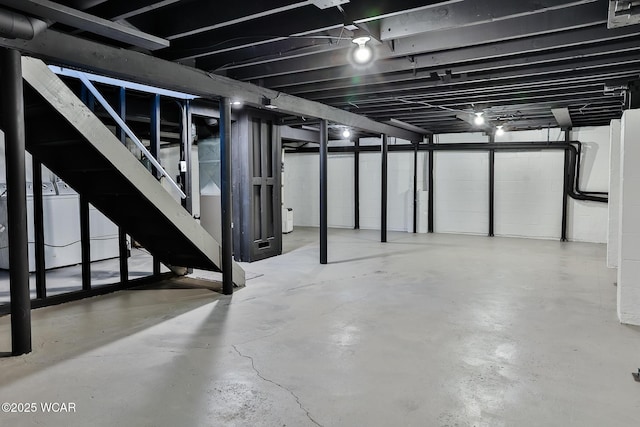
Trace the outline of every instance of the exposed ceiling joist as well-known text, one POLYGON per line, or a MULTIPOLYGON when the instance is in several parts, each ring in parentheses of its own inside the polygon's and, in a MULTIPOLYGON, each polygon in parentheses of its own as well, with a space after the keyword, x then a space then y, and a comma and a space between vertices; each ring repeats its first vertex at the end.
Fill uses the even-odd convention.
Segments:
POLYGON ((471 2, 462 2, 445 5, 435 5, 418 11, 414 11, 382 19, 381 26, 384 30, 382 34, 382 39, 387 41, 445 29, 462 27, 486 23, 492 23, 518 16, 532 15, 587 3, 591 3, 596 0, 525 0, 502 2, 491 0, 475 0, 471 2))
POLYGON ((135 1, 127 0, 110 0, 107 2, 103 2, 86 10, 87 12, 100 17, 114 21, 131 18, 135 16, 150 12, 154 10, 169 6, 182 0, 139 0, 135 1))
MULTIPOLYGON (((546 34, 533 37, 506 41, 499 44, 490 44, 416 55, 412 56, 412 62, 404 57, 381 60, 371 67, 364 69, 357 69, 349 65, 333 68, 333 73, 328 73, 326 69, 297 73, 295 80, 286 75, 264 78, 263 83, 266 87, 277 88, 283 88, 290 87, 289 91, 296 92, 296 88, 308 83, 317 83, 365 76, 416 70, 428 67, 443 67, 473 61, 477 62, 507 57, 528 55, 549 50, 573 48, 595 44, 613 43, 617 40, 640 38, 640 27, 631 27, 609 30, 603 25, 578 29, 560 33, 546 34)), ((608 46, 602 46, 601 50, 605 50, 608 46)), ((573 53, 568 51, 567 56, 573 53)))
POLYGON ((2 4, 36 17, 57 22, 117 41, 150 50, 158 50, 169 46, 169 41, 124 25, 119 24, 48 0, 2 0, 2 4))
POLYGON ((422 135, 372 120, 365 117, 326 105, 208 73, 192 68, 134 51, 115 48, 75 37, 52 30, 46 30, 37 39, 29 41, 0 39, 0 44, 17 49, 28 54, 66 65, 79 67, 113 77, 209 98, 214 97, 239 98, 247 104, 259 107, 263 105, 263 100, 267 97, 282 113, 325 119, 331 122, 343 124, 354 128, 376 133, 385 134, 412 141, 422 140, 422 135))

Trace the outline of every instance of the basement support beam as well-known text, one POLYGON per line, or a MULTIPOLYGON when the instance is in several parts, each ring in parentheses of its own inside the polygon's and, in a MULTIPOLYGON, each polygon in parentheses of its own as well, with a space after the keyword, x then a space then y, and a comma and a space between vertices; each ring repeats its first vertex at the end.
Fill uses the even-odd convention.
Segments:
MULTIPOLYGON (((561 241, 566 243, 567 239, 568 206, 569 194, 569 176, 572 171, 569 171, 570 159, 570 153, 568 149, 564 149, 564 176, 562 208, 561 231, 561 241)), ((565 135, 565 142, 570 142, 570 131, 569 127, 564 129, 565 135)))
MULTIPOLYGON (((161 117, 160 112, 160 94, 154 94, 151 100, 150 123, 150 142, 149 151, 156 160, 159 160, 160 152, 161 117)), ((161 267, 160 262, 155 255, 152 262, 153 264, 153 275, 159 275, 161 271, 161 267)), ((151 165, 151 171, 154 177, 159 180, 162 176, 160 171, 155 166, 151 165)))
POLYGON ((220 148, 221 170, 221 210, 222 222, 221 226, 222 250, 221 256, 222 258, 223 294, 230 295, 233 293, 233 281, 232 277, 233 263, 232 203, 232 155, 231 122, 231 103, 229 98, 221 98, 219 107, 220 111, 220 148))
POLYGON ((328 211, 327 207, 328 195, 327 167, 328 157, 328 124, 326 120, 320 120, 320 145, 319 150, 320 154, 319 158, 320 164, 319 166, 320 170, 320 252, 320 264, 327 264, 327 251, 328 215, 328 211))
POLYGON ((423 135, 411 131, 375 121, 365 117, 323 104, 221 76, 130 50, 116 48, 51 30, 46 30, 33 41, 0 39, 0 45, 16 49, 24 53, 56 63, 90 70, 95 73, 184 93, 210 98, 225 97, 241 99, 247 105, 262 108, 264 99, 268 98, 280 112, 305 117, 313 117, 348 126, 355 129, 376 133, 380 133, 410 141, 422 141, 423 135))
POLYGON ((382 148, 381 165, 381 242, 387 242, 387 195, 388 173, 388 136, 384 134, 381 137, 382 148))
POLYGON ((356 138, 355 142, 354 153, 354 229, 360 229, 360 181, 359 177, 360 173, 360 149, 359 138, 356 138))
MULTIPOLYGON (((127 246, 127 237, 126 233, 122 227, 118 227, 119 251, 119 262, 120 282, 125 285, 128 281, 128 264, 129 250, 127 246)), ((126 89, 122 86, 119 90, 119 101, 117 105, 117 114, 124 120, 126 120, 126 89)), ((118 126, 116 129, 116 135, 123 145, 126 145, 126 134, 122 128, 118 126)), ((88 95, 93 101, 93 97, 84 84, 82 87, 85 100, 88 95)))
MULTIPOLYGON (((428 218, 428 232, 433 234, 434 230, 434 156, 435 154, 433 149, 428 150, 428 218)), ((432 135, 429 139, 429 144, 431 147, 433 143, 433 139, 432 135)))
POLYGON ((417 183, 417 176, 418 154, 418 142, 414 143, 413 176, 413 233, 416 234, 417 232, 418 200, 417 183))
POLYGON ((10 295, 12 350, 14 356, 28 353, 32 351, 31 332, 31 314, 29 280, 26 188, 24 106, 21 61, 21 54, 14 50, 0 49, 0 121, 5 137, 5 155, 6 163, 8 235, 10 272, 10 295))

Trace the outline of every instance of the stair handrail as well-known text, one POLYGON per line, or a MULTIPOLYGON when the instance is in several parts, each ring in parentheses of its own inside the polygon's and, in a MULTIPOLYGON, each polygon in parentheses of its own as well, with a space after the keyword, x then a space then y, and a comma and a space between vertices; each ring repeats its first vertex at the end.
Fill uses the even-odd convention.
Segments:
POLYGON ((116 112, 93 84, 83 72, 77 72, 77 76, 92 94, 95 98, 109 114, 125 133, 134 143, 139 148, 142 153, 156 169, 160 173, 161 177, 165 177, 168 181, 178 192, 182 199, 186 199, 186 195, 179 186, 169 175, 166 171, 148 150, 123 120, 116 112))

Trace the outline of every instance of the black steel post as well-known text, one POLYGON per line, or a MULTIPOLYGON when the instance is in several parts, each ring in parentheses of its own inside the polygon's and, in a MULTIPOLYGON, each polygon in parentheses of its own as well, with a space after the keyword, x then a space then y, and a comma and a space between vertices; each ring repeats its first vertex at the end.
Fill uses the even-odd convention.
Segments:
POLYGON ((34 218, 34 234, 35 256, 36 297, 40 299, 46 297, 46 284, 44 226, 43 199, 42 164, 34 157, 32 158, 33 180, 33 196, 34 218))
POLYGON ((413 172, 414 170, 413 179, 413 234, 417 233, 418 196, 417 187, 417 176, 418 154, 418 141, 414 145, 414 165, 413 172))
MULTIPOLYGON (((561 241, 564 242, 568 240, 567 237, 568 210, 569 188, 569 174, 574 172, 569 170, 570 168, 570 152, 567 148, 564 152, 564 164, 563 195, 562 214, 561 237, 561 241)), ((564 129, 565 135, 565 141, 568 142, 570 141, 570 131, 569 127, 564 129)))
POLYGON ((185 100, 182 110, 182 119, 181 123, 182 127, 182 137, 181 160, 180 171, 181 181, 183 184, 183 190, 186 195, 186 198, 182 200, 182 204, 189 213, 193 213, 192 208, 192 189, 191 166, 191 157, 192 138, 191 127, 192 119, 189 100, 185 100))
POLYGON ((221 97, 219 106, 220 114, 220 148, 221 170, 221 213, 222 219, 221 230, 223 286, 223 294, 228 295, 233 294, 233 258, 232 209, 232 151, 231 128, 231 106, 229 98, 221 97))
POLYGON ((320 245, 320 264, 327 264, 328 224, 327 194, 328 192, 327 171, 328 155, 328 125, 326 120, 320 120, 320 153, 319 157, 320 165, 319 164, 320 172, 320 245))
POLYGON ((359 140, 357 137, 355 141, 354 154, 354 229, 360 229, 360 203, 359 205, 360 197, 360 150, 359 140))
POLYGON ((29 280, 27 217, 26 186, 24 107, 21 56, 18 51, 0 48, 0 119, 5 136, 5 149, 7 192, 7 217, 10 289, 12 355, 19 355, 31 352, 32 348, 31 337, 31 313, 29 280))
POLYGON ((494 208, 495 192, 494 194, 495 186, 495 150, 491 149, 489 152, 489 230, 488 235, 492 238, 494 235, 494 208))
MULTIPOLYGON (((159 159, 160 151, 160 126, 161 122, 160 109, 160 95, 154 94, 151 103, 150 126, 150 146, 149 150, 153 157, 157 160, 159 159)), ((151 166, 153 174, 157 179, 160 179, 160 172, 153 166, 151 166)))
POLYGON ((119 237, 119 260, 120 278, 120 282, 125 285, 128 281, 128 264, 129 250, 127 246, 127 236, 125 231, 120 227, 118 231, 119 237))
MULTIPOLYGON (((428 151, 429 158, 428 159, 428 232, 433 234, 434 230, 434 150, 432 149, 428 151)), ((429 144, 432 145, 432 141, 430 138, 429 144)))
MULTIPOLYGON (((123 86, 118 89, 118 99, 117 112, 120 117, 126 122, 126 90, 123 86)), ((123 143, 121 144, 126 144, 126 134, 124 130, 118 127, 116 131, 117 138, 123 143)))
POLYGON ((80 194, 80 224, 81 246, 81 262, 82 290, 91 290, 91 272, 90 239, 89 203, 84 195, 80 194))
POLYGON ((388 156, 388 136, 382 133, 381 138, 382 145, 381 150, 382 157, 381 162, 381 242, 387 242, 387 188, 388 156))
MULTIPOLYGON (((154 94, 151 102, 150 123, 150 154, 157 160, 159 160, 160 152, 160 126, 161 122, 160 109, 160 94, 154 94)), ((153 267, 153 275, 159 275, 161 270, 159 260, 154 256, 152 261, 153 267)), ((158 171, 152 164, 151 169, 152 173, 156 179, 160 179, 161 177, 159 169, 158 171)))
MULTIPOLYGON (((128 282, 128 262, 129 252, 127 246, 127 237, 125 231, 120 227, 118 228, 119 248, 119 259, 120 281, 123 285, 128 282)), ((126 92, 125 88, 119 88, 119 100, 117 106, 117 112, 122 119, 126 121, 126 92)), ((116 131, 117 138, 124 144, 126 144, 126 134, 123 129, 118 127, 116 131)), ((87 90, 83 85, 83 89, 87 90)))

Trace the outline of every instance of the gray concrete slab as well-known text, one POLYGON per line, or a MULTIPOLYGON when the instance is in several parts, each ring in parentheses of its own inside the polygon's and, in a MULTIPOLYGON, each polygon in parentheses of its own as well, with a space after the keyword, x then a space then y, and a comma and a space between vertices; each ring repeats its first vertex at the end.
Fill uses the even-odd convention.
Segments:
MULTIPOLYGON (((285 255, 243 266, 254 278, 230 298, 203 287, 165 284, 154 289, 132 290, 39 310, 33 312, 34 353, 16 358, 0 358, 0 402, 73 402, 76 413, 0 413, 0 425, 95 426, 548 426, 635 426, 640 405, 640 386, 630 375, 640 367, 640 329, 617 323, 615 273, 607 270, 605 245, 451 235, 389 234, 389 244, 379 244, 377 231, 330 230, 328 266, 318 265, 317 229, 297 229, 285 238, 285 255)), ((9 318, 0 318, 0 351, 9 351, 9 318)))

